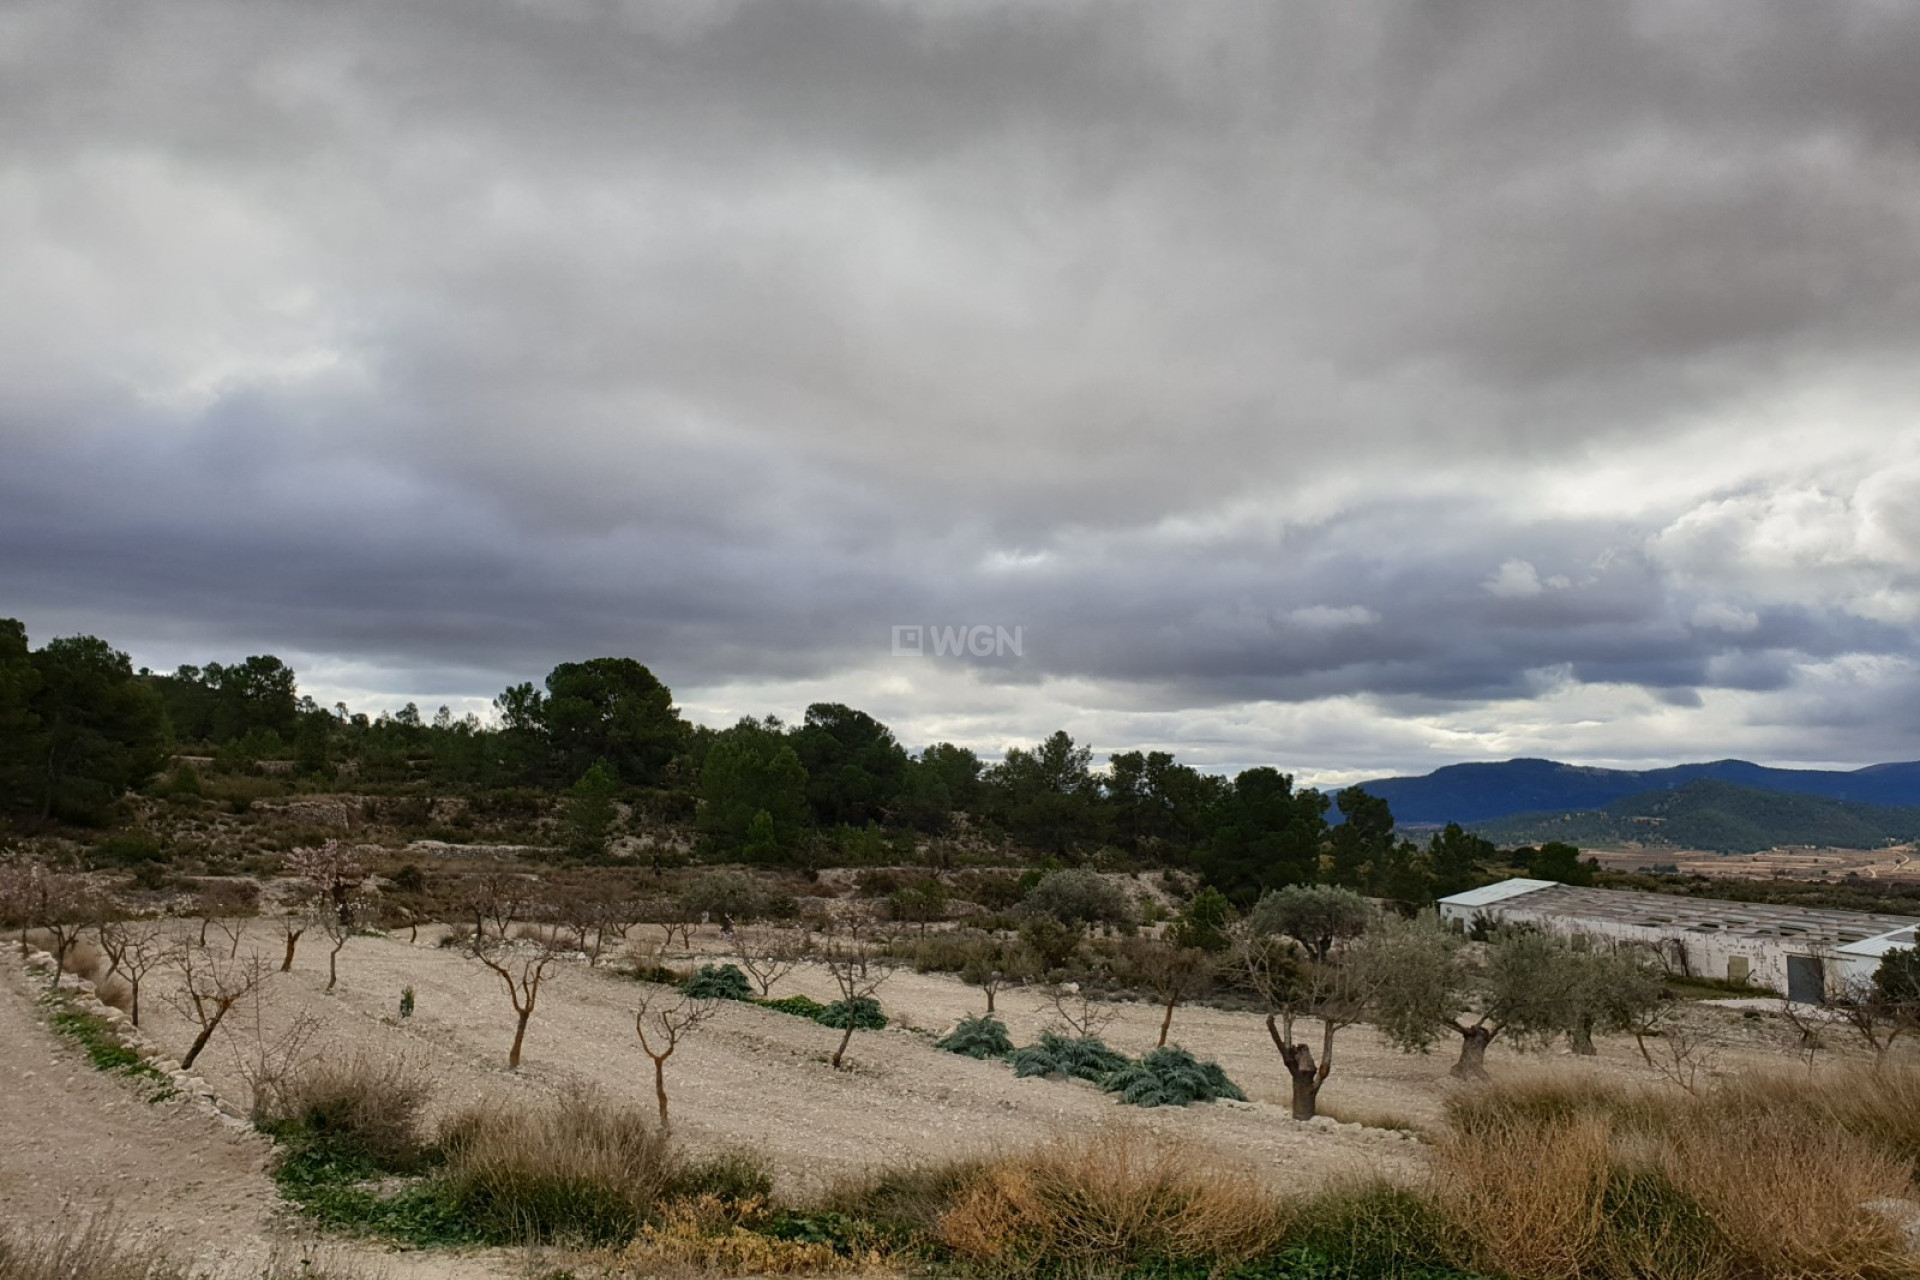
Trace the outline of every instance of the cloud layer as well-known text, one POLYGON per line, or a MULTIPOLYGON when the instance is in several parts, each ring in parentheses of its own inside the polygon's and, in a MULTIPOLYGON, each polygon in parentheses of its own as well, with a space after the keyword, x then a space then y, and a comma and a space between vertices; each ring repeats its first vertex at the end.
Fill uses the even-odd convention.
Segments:
POLYGON ((157 667, 270 649, 297 663, 314 693, 375 703, 477 700, 566 658, 626 652, 651 664, 701 716, 794 711, 821 695, 865 705, 915 743, 951 736, 990 749, 1065 725, 1104 749, 1160 744, 1217 767, 1269 761, 1326 779, 1525 752, 1633 765, 1731 754, 1835 764, 1920 755, 1920 376, 1910 356, 1920 338, 1920 14, 1884 4, 1390 5, 835 2, 180 3, 131 9, 88 0, 25 0, 0 15, 0 608, 48 634, 93 630, 157 667), (890 655, 894 624, 1020 626, 1021 653, 918 661, 890 655))

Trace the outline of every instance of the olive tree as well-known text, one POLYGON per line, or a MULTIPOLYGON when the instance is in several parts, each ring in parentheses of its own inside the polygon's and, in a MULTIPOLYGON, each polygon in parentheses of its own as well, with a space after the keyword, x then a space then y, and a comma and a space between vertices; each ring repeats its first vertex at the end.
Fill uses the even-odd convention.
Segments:
POLYGON ((1564 959, 1569 969, 1565 980, 1568 997, 1567 1026, 1572 1052, 1588 1057, 1597 1054, 1592 1037, 1597 1032, 1642 1032, 1665 995, 1664 971, 1656 954, 1644 945, 1628 943, 1610 947, 1598 940, 1576 937, 1564 959))
POLYGON ((1502 1035, 1515 1040, 1545 1040, 1571 1028, 1578 1003, 1573 988, 1579 974, 1573 951, 1563 939, 1537 931, 1500 931, 1477 952, 1430 914, 1408 920, 1383 919, 1353 959, 1367 979, 1373 1020, 1392 1043, 1407 1052, 1425 1052, 1445 1033, 1459 1035, 1462 1049, 1451 1073, 1460 1078, 1485 1079, 1485 1052, 1502 1035))
POLYGON ((1366 900, 1353 890, 1332 886, 1293 885, 1263 894, 1250 913, 1247 924, 1252 934, 1290 938, 1304 947, 1315 961, 1324 962, 1335 945, 1365 933, 1373 913, 1366 900))
POLYGON ((1240 927, 1235 957, 1241 977, 1260 996, 1266 1008, 1266 1026, 1291 1080, 1291 1112, 1298 1121, 1315 1117, 1318 1095, 1334 1069, 1336 1033, 1361 1019, 1371 1005, 1377 972, 1353 953, 1372 914, 1362 897, 1348 889, 1315 889, 1303 894, 1292 888, 1266 893, 1240 927), (1296 1038, 1296 1030, 1303 1021, 1320 1023, 1319 1057, 1305 1037, 1296 1038))

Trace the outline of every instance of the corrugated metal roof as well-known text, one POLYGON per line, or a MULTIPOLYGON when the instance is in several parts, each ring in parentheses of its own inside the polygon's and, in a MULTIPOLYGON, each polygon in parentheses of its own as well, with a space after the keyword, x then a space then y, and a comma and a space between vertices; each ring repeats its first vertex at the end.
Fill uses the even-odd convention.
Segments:
POLYGON ((1845 944, 1836 948, 1837 952, 1844 955, 1878 958, 1890 950, 1913 948, 1916 944, 1916 930, 1911 928, 1893 930, 1877 936, 1845 944))
POLYGON ((1513 878, 1438 899, 1441 904, 1469 907, 1485 906, 1539 890, 1558 887, 1559 882, 1518 878, 1513 878))
POLYGON ((1920 927, 1920 918, 1882 913, 1853 912, 1827 908, 1741 902, 1547 883, 1509 880, 1442 901, 1474 907, 1521 897, 1510 905, 1525 913, 1577 922, 1582 920, 1636 926, 1666 933, 1714 933, 1748 939, 1792 940, 1808 946, 1847 949, 1849 954, 1878 954, 1850 950, 1920 927), (1502 890, 1508 885, 1526 885, 1489 900, 1460 902, 1474 894, 1502 890))

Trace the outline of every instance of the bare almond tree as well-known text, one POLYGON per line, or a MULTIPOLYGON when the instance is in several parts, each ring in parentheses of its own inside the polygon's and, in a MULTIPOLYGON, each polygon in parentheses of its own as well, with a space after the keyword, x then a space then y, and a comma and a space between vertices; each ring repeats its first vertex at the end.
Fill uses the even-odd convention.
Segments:
POLYGON ((487 940, 476 934, 471 941, 470 954, 502 980, 516 1017, 516 1027, 508 1059, 508 1070, 517 1070, 520 1063, 526 1027, 536 1007, 540 989, 548 967, 559 955, 551 942, 517 945, 501 938, 487 940))
POLYGON ((129 1016, 133 1026, 140 1026, 140 997, 142 984, 147 974, 172 958, 173 949, 160 922, 144 920, 106 920, 98 926, 100 945, 109 962, 108 976, 120 975, 129 985, 131 1004, 129 1016))
MULTIPOLYGON (((208 944, 208 931, 217 921, 223 921, 255 910, 259 894, 258 887, 248 880, 218 879, 201 885, 196 898, 195 913, 200 921, 197 945, 205 948, 208 944)), ((233 950, 237 951, 237 939, 233 950)))
POLYGON ((99 904, 82 876, 70 873, 50 873, 44 880, 33 906, 36 924, 52 935, 54 966, 52 986, 57 988, 68 956, 83 932, 98 916, 99 904))
POLYGON ((1102 1000, 1077 983, 1062 980, 1057 977, 1041 985, 1041 992, 1053 1010, 1056 1018, 1072 1036, 1081 1039, 1099 1036, 1117 1015, 1117 1010, 1108 1002, 1102 1000))
POLYGON ((801 930, 759 926, 740 926, 734 932, 731 954, 760 990, 762 998, 770 997, 770 987, 795 969, 810 951, 810 939, 801 930))
POLYGON ((19 951, 23 960, 29 953, 28 933, 41 913, 43 900, 50 891, 51 872, 41 863, 34 860, 0 865, 0 920, 17 925, 19 951))
POLYGON ((244 961, 223 957, 203 946, 189 945, 174 953, 183 978, 181 988, 170 996, 168 1002, 199 1027, 199 1032, 181 1061, 182 1069, 190 1069, 231 1009, 265 981, 269 972, 269 966, 256 956, 244 961))
POLYGON ((313 919, 309 900, 289 908, 281 920, 284 949, 280 972, 291 972, 295 957, 297 945, 313 919))
POLYGON ((680 1040, 718 1012, 719 1000, 689 997, 667 988, 662 991, 649 991, 641 997, 635 1016, 635 1029, 642 1051, 653 1063, 659 1121, 663 1131, 669 1127, 669 1106, 664 1073, 665 1063, 673 1054, 680 1040), (665 1003, 668 991, 672 993, 671 1003, 665 1003))
POLYGON ((689 951, 691 930, 698 923, 698 915, 684 895, 670 894, 648 899, 638 905, 637 918, 663 929, 663 947, 670 952, 676 933, 680 940, 680 951, 689 951))
POLYGON ((314 925, 320 929, 330 942, 329 961, 329 978, 325 991, 333 991, 337 983, 337 958, 346 943, 360 926, 360 922, 373 912, 372 890, 364 885, 343 901, 337 903, 330 898, 318 899, 318 908, 313 917, 314 925))
POLYGON ((463 882, 460 901, 467 915, 475 921, 475 944, 484 937, 488 923, 493 925, 496 938, 505 940, 514 922, 524 917, 535 900, 535 883, 527 877, 511 872, 493 871, 470 877, 463 882))
POLYGON ((1143 937, 1128 940, 1121 953, 1126 972, 1152 989, 1163 1011, 1156 1047, 1166 1046, 1175 1009, 1180 1003, 1204 992, 1216 975, 1217 965, 1213 956, 1200 948, 1179 946, 1164 940, 1143 937))
POLYGON ((846 1015, 842 1036, 830 1059, 833 1069, 840 1069, 857 1023, 857 1013, 862 1002, 873 1000, 877 991, 892 974, 895 962, 892 958, 878 954, 864 927, 858 924, 847 924, 839 927, 815 953, 817 960, 829 971, 839 991, 841 1005, 846 1015))
POLYGON ((228 958, 232 959, 237 957, 238 946, 250 921, 250 917, 239 915, 214 917, 213 924, 229 941, 228 958))

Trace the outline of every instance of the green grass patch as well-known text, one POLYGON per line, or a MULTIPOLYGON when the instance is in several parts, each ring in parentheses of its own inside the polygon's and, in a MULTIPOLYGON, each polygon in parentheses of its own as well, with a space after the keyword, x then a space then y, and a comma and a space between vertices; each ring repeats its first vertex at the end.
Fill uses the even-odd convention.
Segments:
POLYGON ((819 1016, 829 1007, 804 995, 795 995, 779 999, 760 999, 753 1002, 761 1007, 815 1021, 819 1021, 819 1016))
POLYGON ((150 1101, 157 1101, 175 1094, 168 1077, 121 1041, 115 1029, 102 1018, 79 1008, 56 994, 51 994, 43 1000, 50 1008, 48 1023, 56 1033, 72 1041, 82 1049, 91 1065, 101 1071, 122 1075, 157 1087, 150 1101))

